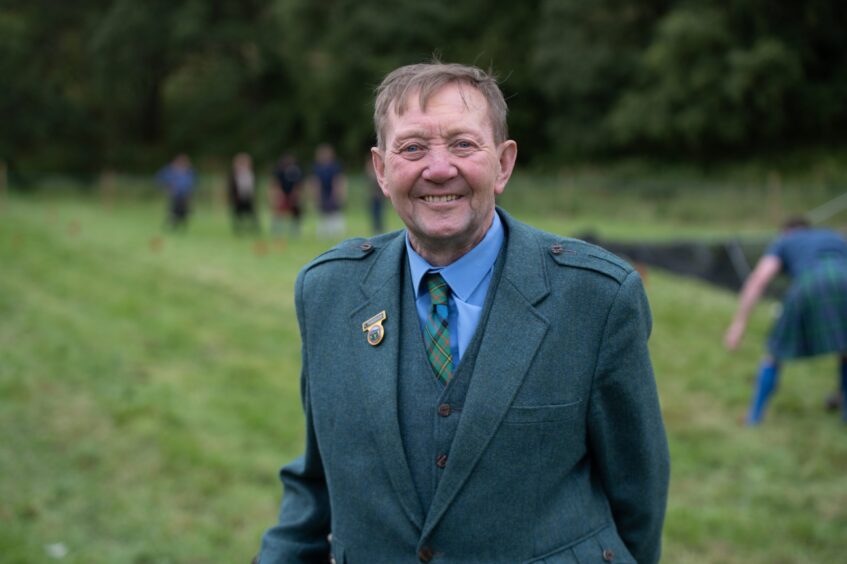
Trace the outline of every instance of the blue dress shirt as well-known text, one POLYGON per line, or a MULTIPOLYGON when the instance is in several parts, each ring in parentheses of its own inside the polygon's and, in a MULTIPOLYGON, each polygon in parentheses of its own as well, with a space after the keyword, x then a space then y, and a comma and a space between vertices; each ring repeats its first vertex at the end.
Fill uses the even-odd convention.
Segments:
POLYGON ((406 232, 406 245, 419 320, 423 331, 431 305, 431 301, 427 288, 420 283, 426 272, 440 273, 451 289, 448 307, 448 319, 454 370, 472 338, 481 316, 486 295, 492 277, 493 267, 504 242, 504 231, 499 215, 495 212, 492 224, 482 241, 467 253, 454 262, 444 267, 433 267, 413 249, 406 232))

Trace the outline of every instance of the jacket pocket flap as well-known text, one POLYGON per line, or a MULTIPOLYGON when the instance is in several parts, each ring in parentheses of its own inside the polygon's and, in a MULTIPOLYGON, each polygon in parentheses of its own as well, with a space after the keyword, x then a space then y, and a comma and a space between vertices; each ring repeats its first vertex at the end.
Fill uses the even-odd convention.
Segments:
POLYGON ((565 420, 574 417, 579 411, 578 406, 582 403, 580 399, 572 402, 561 404, 534 406, 514 406, 509 409, 505 417, 504 422, 512 424, 527 424, 565 420))

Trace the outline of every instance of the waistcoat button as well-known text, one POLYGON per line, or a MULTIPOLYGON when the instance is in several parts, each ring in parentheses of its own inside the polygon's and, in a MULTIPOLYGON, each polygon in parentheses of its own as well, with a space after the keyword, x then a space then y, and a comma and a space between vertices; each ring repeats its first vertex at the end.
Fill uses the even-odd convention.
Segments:
POLYGON ((436 466, 439 468, 445 468, 447 464, 448 456, 445 454, 441 454, 437 457, 436 462, 436 466))
POLYGON ((431 548, 426 546, 420 548, 418 552, 418 557, 420 561, 425 562, 430 562, 433 557, 433 552, 431 548))
POLYGON ((438 406, 438 414, 443 417, 448 417, 451 413, 451 407, 450 405, 445 403, 438 406))

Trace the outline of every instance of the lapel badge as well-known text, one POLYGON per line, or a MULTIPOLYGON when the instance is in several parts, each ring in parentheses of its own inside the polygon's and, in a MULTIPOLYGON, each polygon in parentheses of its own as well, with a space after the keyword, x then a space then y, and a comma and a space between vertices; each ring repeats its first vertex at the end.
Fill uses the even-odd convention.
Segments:
POLYGON ((384 337, 384 329, 382 325, 383 321, 388 317, 384 310, 362 323, 362 329, 367 335, 367 342, 372 346, 376 346, 380 344, 384 337))

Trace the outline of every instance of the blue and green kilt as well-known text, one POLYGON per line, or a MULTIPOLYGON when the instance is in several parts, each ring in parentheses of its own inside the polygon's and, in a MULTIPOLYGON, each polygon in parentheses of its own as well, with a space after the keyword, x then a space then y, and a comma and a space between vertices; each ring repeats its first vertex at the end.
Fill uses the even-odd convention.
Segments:
POLYGON ((799 276, 791 285, 783 301, 782 313, 774 325, 768 340, 768 350, 777 361, 833 353, 847 353, 847 261, 827 260, 814 269, 799 276))

